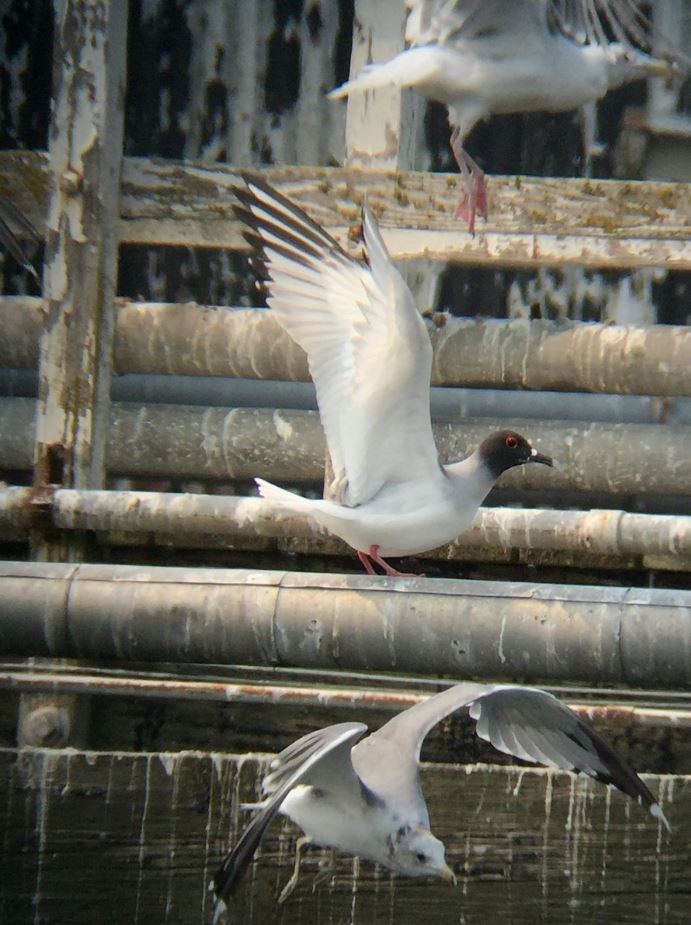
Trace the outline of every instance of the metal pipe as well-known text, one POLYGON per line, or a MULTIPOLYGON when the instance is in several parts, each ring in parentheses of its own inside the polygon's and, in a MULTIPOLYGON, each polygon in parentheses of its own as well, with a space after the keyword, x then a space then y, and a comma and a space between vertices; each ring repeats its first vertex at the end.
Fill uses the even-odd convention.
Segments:
MULTIPOLYGON (((273 481, 316 483, 323 481, 324 439, 317 413, 279 410, 199 408, 184 406, 112 404, 106 464, 110 475, 231 480, 249 480, 258 475, 273 481)), ((689 428, 625 424, 620 425, 569 423, 504 418, 437 424, 433 430, 442 459, 462 459, 493 430, 510 426, 525 433, 533 443, 556 458, 559 468, 551 471, 539 466, 524 466, 503 474, 499 485, 504 488, 587 491, 626 494, 691 494, 691 470, 688 451, 691 435, 689 428)), ((30 469, 35 402, 28 399, 0 399, 0 469, 30 469)))
POLYGON ((322 575, 275 572, 18 562, 0 564, 0 649, 5 654, 78 658, 103 658, 148 661, 265 664, 417 673, 436 676, 565 681, 674 687, 691 684, 691 591, 427 579, 393 580, 378 577, 322 575))
MULTIPOLYGON (((643 327, 516 319, 473 319, 448 316, 440 327, 429 325, 434 351, 433 381, 435 385, 659 395, 663 397, 691 395, 691 328, 662 325, 643 327)), ((195 303, 135 303, 119 300, 116 320, 114 370, 119 373, 148 373, 288 380, 308 380, 305 355, 266 310, 201 306, 195 303)), ((0 324, 4 333, 0 347, 0 367, 36 367, 36 343, 45 316, 42 300, 24 297, 0 298, 0 324)))
MULTIPOLYGON (((64 530, 81 530, 179 537, 183 543, 196 534, 243 541, 263 537, 298 537, 312 540, 309 551, 319 551, 324 545, 317 527, 306 517, 282 513, 261 499, 212 495, 124 491, 82 491, 61 489, 40 498, 44 516, 49 515, 51 526, 64 530)), ((508 551, 514 548, 582 553, 594 556, 632 558, 664 563, 666 568, 691 569, 691 517, 639 514, 613 510, 574 511, 506 508, 480 508, 473 525, 455 541, 437 552, 435 557, 453 560, 466 558, 468 551, 481 547, 508 551)), ((34 493, 30 488, 0 489, 0 530, 29 529, 33 517, 34 493)))
MULTIPOLYGON (((516 417, 528 419, 546 419, 611 422, 609 423, 691 424, 691 399, 682 397, 668 402, 651 396, 528 391, 475 388, 433 387, 430 393, 432 418, 454 420, 502 415, 509 405, 516 417)), ((194 406, 272 408, 307 410, 317 410, 315 390, 312 382, 303 382, 153 374, 126 374, 112 378, 111 399, 116 402, 156 404, 181 404, 194 406)), ((38 375, 30 369, 0 369, 0 396, 36 398, 38 391, 38 375)))

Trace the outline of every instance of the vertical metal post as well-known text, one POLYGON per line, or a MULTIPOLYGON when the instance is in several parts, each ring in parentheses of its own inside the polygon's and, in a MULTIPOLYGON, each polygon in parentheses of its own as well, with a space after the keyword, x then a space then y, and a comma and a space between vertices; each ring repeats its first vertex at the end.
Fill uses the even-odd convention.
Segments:
MULTIPOLYGON (((44 289, 47 308, 40 349, 34 484, 38 490, 53 485, 77 488, 103 487, 105 438, 108 422, 119 221, 119 185, 122 155, 124 93, 126 76, 126 38, 127 4, 98 0, 64 0, 56 5, 53 118, 50 135, 50 159, 53 181, 47 226, 44 289)), ((62 541, 53 544, 39 538, 33 551, 37 558, 70 560, 76 552, 62 541)))
MULTIPOLYGON (((39 391, 35 452, 34 484, 37 507, 53 487, 103 488, 105 464, 105 439, 108 425, 119 223, 119 205, 126 70, 127 3, 107 0, 60 0, 55 5, 53 105, 49 152, 53 184, 48 216, 43 287, 47 306, 39 359, 39 391)), ((21 706, 18 738, 20 743, 65 745, 78 724, 74 698, 54 698, 52 703, 24 698, 21 706)), ((57 538, 44 529, 39 517, 32 533, 32 556, 38 560, 75 561, 84 557, 83 539, 66 534, 57 538)))

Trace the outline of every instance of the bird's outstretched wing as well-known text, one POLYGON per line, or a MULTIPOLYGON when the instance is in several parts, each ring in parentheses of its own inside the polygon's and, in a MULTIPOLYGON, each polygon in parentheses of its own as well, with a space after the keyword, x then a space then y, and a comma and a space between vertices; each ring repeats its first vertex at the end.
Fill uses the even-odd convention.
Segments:
POLYGON ((260 257, 260 267, 268 281, 268 303, 280 324, 307 353, 337 484, 341 487, 337 501, 352 507, 370 500, 389 481, 425 479, 438 469, 437 453, 432 434, 429 403, 432 350, 429 337, 407 286, 392 263, 371 212, 364 210, 363 227, 369 266, 351 258, 334 238, 291 201, 260 180, 245 175, 246 188, 235 191, 241 204, 236 213, 249 226, 245 236, 260 257))
POLYGON ((602 782, 613 785, 648 808, 667 825, 667 821, 653 795, 631 767, 587 722, 549 693, 538 689, 513 686, 494 686, 466 683, 448 689, 399 714, 353 749, 352 760, 356 771, 368 787, 381 794, 390 802, 390 794, 400 795, 402 808, 418 807, 422 797, 419 780, 419 758, 422 742, 433 726, 452 713, 464 707, 476 722, 476 733, 499 750, 524 760, 572 771, 581 772, 602 782))
POLYGON ((604 46, 611 41, 621 42, 624 46, 637 47, 645 51, 652 50, 652 23, 637 0, 548 0, 547 4, 549 21, 555 25, 566 35, 581 44, 596 44, 604 46))
POLYGON ((38 281, 38 275, 27 255, 19 239, 25 238, 35 241, 40 240, 40 235, 28 218, 15 206, 13 202, 4 196, 0 195, 0 243, 9 251, 16 261, 38 281))
POLYGON ((454 0, 413 0, 408 5, 410 9, 406 23, 406 41, 412 46, 456 44, 468 41, 487 39, 490 44, 503 37, 513 37, 515 43, 520 43, 522 36, 540 34, 547 29, 547 13, 544 0, 454 0))
POLYGON ((633 769, 589 723, 552 695, 539 689, 510 686, 498 686, 474 699, 469 708, 470 715, 476 722, 476 733, 499 750, 525 760, 572 771, 581 772, 603 783, 611 784, 646 807, 669 828, 669 825, 653 795, 633 769))
POLYGON ((263 782, 263 788, 268 797, 259 805, 257 813, 231 851, 226 855, 214 876, 213 884, 217 897, 224 901, 229 897, 249 864, 267 829, 290 790, 300 784, 312 784, 317 786, 325 780, 331 787, 336 781, 341 788, 352 787, 355 793, 359 792, 360 784, 353 770, 350 758, 351 746, 368 730, 366 725, 352 722, 334 725, 308 734, 290 745, 271 761, 269 773, 263 782))
POLYGON ((512 35, 517 39, 527 32, 559 31, 576 43, 604 46, 616 41, 631 52, 642 51, 658 56, 683 60, 688 65, 689 59, 670 52, 668 39, 655 35, 651 19, 640 0, 409 0, 410 10, 406 25, 406 39, 412 45, 441 44, 457 42, 467 39, 484 40, 496 45, 501 34, 512 35))

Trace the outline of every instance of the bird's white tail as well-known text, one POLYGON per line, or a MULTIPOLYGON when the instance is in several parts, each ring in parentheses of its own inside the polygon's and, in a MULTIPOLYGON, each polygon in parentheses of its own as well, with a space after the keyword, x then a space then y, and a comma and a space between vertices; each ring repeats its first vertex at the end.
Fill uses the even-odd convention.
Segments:
POLYGON ((277 486, 260 478, 255 478, 261 497, 272 503, 286 507, 298 512, 304 512, 309 511, 311 504, 310 500, 301 497, 301 496, 277 486))
POLYGON ((348 96, 352 91, 362 91, 385 86, 412 87, 422 84, 437 74, 439 67, 439 59, 435 49, 430 47, 407 49, 387 62, 367 65, 358 76, 331 91, 327 96, 333 100, 348 96))

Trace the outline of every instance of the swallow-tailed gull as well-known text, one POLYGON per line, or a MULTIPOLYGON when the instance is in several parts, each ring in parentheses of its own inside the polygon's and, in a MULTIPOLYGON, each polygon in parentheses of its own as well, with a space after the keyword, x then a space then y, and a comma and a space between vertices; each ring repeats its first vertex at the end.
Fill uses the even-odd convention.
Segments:
POLYGON ((421 789, 419 766, 421 745, 428 732, 447 716, 464 708, 476 722, 476 733, 500 751, 531 762, 582 773, 614 787, 643 804, 669 829, 660 805, 638 775, 586 721, 546 691, 532 688, 461 683, 406 709, 365 739, 366 725, 354 722, 341 723, 305 735, 273 759, 261 786, 266 799, 249 807, 258 812, 218 869, 213 882, 218 898, 227 900, 254 855, 270 822, 278 812, 287 816, 306 833, 298 842, 294 872, 280 897, 284 901, 297 883, 301 849, 312 844, 370 859, 399 874, 412 877, 436 877, 455 884, 455 873, 446 863, 444 845, 431 833, 427 807, 421 789))
POLYGON ((651 48, 651 25, 634 0, 412 0, 405 33, 410 47, 387 62, 368 65, 360 74, 331 92, 332 99, 386 85, 415 88, 428 98, 446 104, 452 129, 451 146, 465 186, 455 215, 466 220, 472 233, 476 214, 487 216, 485 175, 463 148, 463 143, 477 122, 491 115, 541 111, 563 112, 600 99, 610 90, 648 74, 670 74, 670 63, 653 57, 635 47, 651 48))
POLYGON ((307 499, 257 478, 261 496, 290 510, 306 514, 355 549, 367 571, 374 574, 373 560, 389 575, 401 575, 382 557, 414 555, 451 541, 470 525, 478 507, 502 472, 525 463, 553 464, 550 458, 535 451, 523 436, 509 430, 491 433, 474 453, 461 461, 441 466, 432 434, 429 401, 432 349, 429 336, 406 283, 391 261, 374 218, 366 207, 363 213, 364 240, 370 265, 351 258, 334 238, 291 201, 260 180, 245 175, 246 187, 235 190, 242 205, 235 210, 248 227, 245 236, 254 250, 260 270, 268 282, 268 305, 280 324, 306 352, 335 476, 321 499, 307 499))

